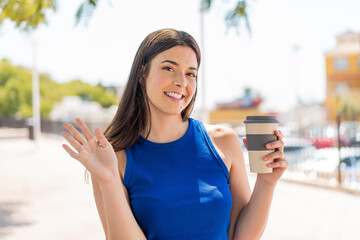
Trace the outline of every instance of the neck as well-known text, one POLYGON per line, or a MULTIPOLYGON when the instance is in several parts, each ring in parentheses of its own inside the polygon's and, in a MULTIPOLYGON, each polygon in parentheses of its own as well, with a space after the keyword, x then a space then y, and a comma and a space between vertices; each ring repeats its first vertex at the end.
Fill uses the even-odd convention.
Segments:
POLYGON ((189 121, 183 121, 180 115, 174 115, 160 116, 152 113, 151 118, 151 129, 149 135, 147 139, 150 141, 158 143, 165 143, 174 141, 180 138, 185 134, 187 130, 189 125, 189 121))

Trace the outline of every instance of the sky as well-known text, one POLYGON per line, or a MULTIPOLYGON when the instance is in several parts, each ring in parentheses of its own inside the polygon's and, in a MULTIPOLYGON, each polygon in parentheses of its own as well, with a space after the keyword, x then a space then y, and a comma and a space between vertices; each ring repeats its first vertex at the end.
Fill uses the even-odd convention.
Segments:
POLYGON ((243 96, 244 88, 249 87, 264 98, 262 108, 267 111, 286 111, 295 106, 298 98, 305 103, 321 103, 325 98, 326 79, 325 72, 325 53, 336 46, 336 36, 348 31, 360 32, 360 1, 356 0, 270 0, 249 0, 248 14, 251 27, 251 35, 242 23, 238 29, 226 29, 224 18, 227 11, 234 6, 235 0, 215 1, 213 7, 204 17, 204 45, 200 44, 200 0, 134 0, 130 1, 110 0, 102 0, 88 23, 75 26, 75 13, 82 0, 64 1, 59 0, 56 13, 49 12, 48 25, 42 25, 30 35, 15 29, 13 23, 7 22, 0 28, 0 59, 7 58, 14 64, 29 67, 36 66, 40 72, 47 73, 57 82, 64 82, 79 78, 91 84, 96 84, 100 81, 104 85, 125 85, 134 56, 142 40, 153 31, 168 27, 185 31, 193 35, 200 45, 203 57, 202 64, 205 74, 199 76, 198 100, 194 108, 200 108, 203 103, 202 99, 203 93, 202 84, 205 84, 205 104, 208 109, 213 109, 216 103, 230 101, 243 96), (37 44, 35 61, 33 43, 37 44))

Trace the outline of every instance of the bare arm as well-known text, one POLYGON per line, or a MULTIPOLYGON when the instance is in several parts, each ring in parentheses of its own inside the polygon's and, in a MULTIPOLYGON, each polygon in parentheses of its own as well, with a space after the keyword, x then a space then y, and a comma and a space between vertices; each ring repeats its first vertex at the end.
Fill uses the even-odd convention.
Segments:
POLYGON ((123 184, 119 177, 107 182, 103 182, 99 183, 99 188, 102 194, 103 206, 106 218, 107 239, 114 240, 122 239, 137 240, 146 239, 140 227, 136 221, 129 205, 126 198, 126 195, 122 188, 123 184), (119 191, 114 191, 114 189, 119 189, 119 191))
MULTIPOLYGON (((217 128, 219 134, 212 134, 215 136, 214 141, 219 148, 224 153, 226 161, 231 160, 230 178, 229 180, 233 203, 230 218, 229 239, 248 239, 250 240, 259 239, 264 231, 267 222, 276 182, 280 178, 286 167, 287 163, 283 154, 283 150, 282 135, 278 135, 279 141, 273 142, 271 148, 277 148, 277 152, 268 155, 268 160, 274 159, 275 165, 271 166, 274 168, 272 174, 258 174, 256 183, 252 193, 249 185, 248 178, 244 161, 241 143, 235 131, 230 128, 221 126, 217 128)), ((244 142, 246 147, 246 140, 244 142)))
POLYGON ((241 211, 236 223, 234 233, 234 239, 238 240, 247 239, 251 240, 260 238, 264 231, 266 226, 269 214, 271 204, 273 196, 275 185, 268 185, 260 180, 258 178, 255 185, 253 192, 250 199, 248 203, 241 211))
MULTIPOLYGON (((242 209, 236 222, 234 232, 234 239, 238 240, 247 239, 259 239, 264 232, 267 222, 276 184, 286 169, 288 163, 287 162, 283 150, 284 145, 282 141, 282 135, 280 132, 276 132, 278 140, 271 143, 267 148, 270 149, 276 149, 276 151, 267 155, 265 161, 274 160, 273 164, 269 165, 269 167, 273 168, 273 172, 268 174, 258 174, 257 178, 250 200, 242 209)), ((245 142, 244 141, 246 147, 246 140, 245 142)))
MULTIPOLYGON (((104 206, 104 202, 101 190, 98 182, 95 177, 95 176, 91 175, 92 184, 94 197, 99 216, 106 236, 108 236, 108 233, 106 219, 104 206)), ((121 178, 122 182, 123 181, 125 172, 126 164, 126 155, 125 150, 121 151, 115 152, 118 160, 118 167, 121 178)), ((130 202, 128 192, 124 184, 123 183, 123 188, 127 201, 130 207, 130 202)))
POLYGON ((118 162, 114 151, 111 145, 106 139, 99 129, 95 129, 95 135, 99 142, 94 139, 90 131, 87 127, 80 119, 76 119, 86 139, 86 141, 78 131, 70 124, 63 125, 71 134, 64 132, 62 134, 71 145, 75 148, 76 152, 72 150, 68 145, 63 145, 64 149, 70 154, 70 156, 76 159, 90 171, 94 180, 94 190, 95 200, 104 229, 108 240, 137 239, 135 240, 146 239, 141 229, 135 219, 133 215, 125 193, 118 168, 118 162))
MULTIPOLYGON (((109 217, 111 218, 111 216, 108 217, 106 215, 105 203, 104 200, 103 195, 100 185, 97 180, 93 177, 92 176, 92 181, 94 196, 97 208, 101 221, 105 234, 107 239, 112 239, 108 237, 110 236, 109 230, 112 230, 107 227, 109 227, 107 223, 109 217)), ((121 184, 123 188, 124 191, 127 204, 130 206, 129 199, 129 198, 126 187, 122 184, 121 184)), ((135 238, 135 234, 133 239, 142 239, 140 235, 138 238, 135 238)), ((132 213, 131 211, 131 215, 133 215, 132 213)), ((127 238, 125 239, 129 239, 131 238, 127 238)), ((136 224, 137 226, 137 221, 136 224)))
POLYGON ((108 237, 108 233, 106 219, 104 207, 104 203, 103 198, 99 185, 98 181, 96 180, 94 176, 91 176, 93 191, 95 201, 98 212, 102 225, 106 238, 108 237))

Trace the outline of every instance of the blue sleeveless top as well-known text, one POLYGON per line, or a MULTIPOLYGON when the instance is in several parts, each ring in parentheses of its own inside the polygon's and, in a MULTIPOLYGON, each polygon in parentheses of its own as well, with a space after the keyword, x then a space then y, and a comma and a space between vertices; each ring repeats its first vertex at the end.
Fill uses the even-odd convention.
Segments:
POLYGON ((229 171, 214 147, 207 133, 203 124, 199 121, 189 118, 189 127, 184 136, 175 141, 167 143, 155 143, 147 140, 140 136, 137 142, 131 147, 126 150, 127 161, 124 178, 124 184, 128 191, 133 214, 148 240, 166 240, 191 239, 222 240, 228 239, 228 232, 230 224, 230 215, 232 203, 232 199, 229 187, 229 171))

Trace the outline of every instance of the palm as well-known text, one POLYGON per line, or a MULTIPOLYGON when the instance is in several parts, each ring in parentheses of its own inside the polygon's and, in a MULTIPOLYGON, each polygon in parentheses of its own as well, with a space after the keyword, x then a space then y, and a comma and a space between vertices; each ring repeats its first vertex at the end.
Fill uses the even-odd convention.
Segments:
POLYGON ((96 178, 105 180, 109 178, 109 174, 116 168, 115 163, 116 156, 112 147, 108 142, 108 146, 104 147, 98 145, 97 142, 88 142, 88 146, 84 146, 85 149, 79 153, 80 159, 82 160, 79 160, 96 178))
POLYGON ((71 134, 71 135, 65 132, 61 133, 66 139, 78 152, 73 151, 71 148, 64 144, 63 146, 66 151, 70 154, 70 156, 78 160, 82 165, 89 170, 92 175, 96 177, 100 181, 108 181, 112 177, 118 175, 117 166, 117 159, 114 151, 112 146, 106 139, 99 129, 95 129, 95 135, 99 141, 96 141, 87 127, 84 122, 77 118, 77 122, 83 133, 86 139, 86 141, 78 131, 70 124, 64 124, 64 126, 71 134))

